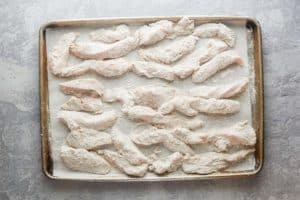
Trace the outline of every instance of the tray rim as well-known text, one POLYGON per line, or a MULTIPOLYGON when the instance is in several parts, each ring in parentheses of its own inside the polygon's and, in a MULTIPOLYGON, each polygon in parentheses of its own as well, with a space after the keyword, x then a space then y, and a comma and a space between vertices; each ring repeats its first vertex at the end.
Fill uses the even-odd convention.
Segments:
POLYGON ((127 17, 113 17, 97 18, 75 19, 60 19, 49 21, 42 25, 39 30, 39 86, 40 108, 40 134, 41 138, 42 170, 45 176, 53 180, 87 181, 88 182, 140 182, 173 181, 202 180, 230 178, 240 178, 252 176, 258 174, 262 169, 264 161, 264 99, 263 76, 262 42, 261 27, 260 23, 256 18, 245 16, 226 16, 218 15, 214 16, 200 15, 177 15, 175 16, 149 16, 127 17), (226 174, 193 175, 188 175, 185 177, 157 177, 145 178, 119 177, 114 178, 110 177, 92 178, 66 178, 55 176, 51 173, 49 167, 52 163, 49 153, 48 127, 49 117, 48 80, 46 42, 45 34, 47 28, 66 27, 72 27, 84 25, 95 25, 98 23, 120 21, 125 20, 134 21, 132 20, 145 21, 154 21, 163 19, 176 20, 184 16, 186 16, 192 19, 205 22, 228 21, 244 21, 253 28, 254 42, 254 56, 255 84, 256 92, 255 97, 256 101, 255 106, 255 117, 257 140, 255 156, 256 162, 255 170, 250 170, 238 172, 226 172, 226 174))

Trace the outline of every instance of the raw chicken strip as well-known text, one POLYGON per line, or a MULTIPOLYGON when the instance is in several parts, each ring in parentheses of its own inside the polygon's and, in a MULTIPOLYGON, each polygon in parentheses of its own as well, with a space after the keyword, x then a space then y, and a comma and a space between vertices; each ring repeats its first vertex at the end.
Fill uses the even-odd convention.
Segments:
POLYGON ((80 129, 72 130, 68 135, 66 139, 67 144, 72 147, 75 148, 91 150, 95 149, 112 144, 111 136, 108 133, 104 132, 100 132, 92 129, 82 128, 78 128, 80 129))
POLYGON ((199 63, 202 64, 206 62, 212 58, 216 55, 226 50, 228 47, 225 43, 219 40, 211 39, 201 48, 195 49, 193 52, 187 55, 175 64, 172 68, 176 76, 182 79, 184 79, 192 75, 194 71, 198 69, 199 67, 199 63))
POLYGON ((120 154, 121 155, 133 165, 137 165, 146 164, 150 162, 150 160, 134 145, 128 136, 123 133, 122 133, 117 129, 113 129, 112 134, 112 140, 113 144, 117 150, 120 154))
POLYGON ((104 130, 109 128, 113 126, 118 118, 117 114, 113 111, 108 111, 98 115, 92 115, 87 113, 71 111, 59 111, 58 114, 58 119, 62 120, 68 127, 70 130, 74 130, 79 128, 82 127, 89 128, 97 130, 104 130))
POLYGON ((232 64, 236 64, 243 65, 243 63, 242 59, 235 51, 231 50, 220 53, 213 58, 213 59, 206 63, 200 66, 197 71, 194 72, 192 77, 192 81, 196 83, 201 83, 203 82, 215 74, 219 71, 228 67, 232 65, 232 64))
POLYGON ((63 110, 76 111, 84 111, 89 112, 96 113, 98 114, 103 112, 103 106, 102 102, 100 98, 84 97, 80 98, 72 96, 68 101, 64 103, 61 107, 63 110))
POLYGON ((146 123, 151 124, 159 128, 169 128, 182 127, 187 128, 193 130, 197 129, 203 126, 203 121, 199 119, 195 118, 191 119, 183 118, 179 116, 170 115, 164 116, 159 112, 152 109, 153 108, 142 106, 131 106, 133 107, 129 107, 125 110, 125 114, 127 114, 129 119, 130 119, 137 122, 142 122, 146 123))
POLYGON ((146 146, 155 145, 153 144, 158 144, 162 143, 165 139, 164 134, 166 131, 167 130, 159 129, 158 129, 152 126, 144 125, 138 125, 130 135, 131 140, 135 143, 139 145, 146 146))
POLYGON ((114 166, 118 168, 118 169, 126 174, 131 176, 142 177, 146 174, 147 170, 148 164, 134 165, 130 164, 123 156, 113 151, 107 150, 102 150, 98 151, 99 154, 103 154, 103 157, 107 160, 114 166))
POLYGON ((133 70, 132 70, 135 74, 140 76, 144 76, 148 78, 160 78, 168 81, 172 81, 175 79, 175 75, 172 69, 172 68, 169 67, 164 65, 152 62, 142 61, 135 61, 133 65, 133 70))
POLYGON ((140 56, 141 57, 145 60, 148 61, 152 61, 165 64, 170 64, 178 60, 185 55, 193 51, 195 47, 198 40, 198 38, 194 36, 191 35, 184 38, 178 41, 175 41, 166 47, 158 47, 146 49, 139 50, 138 52, 140 56))
POLYGON ((184 79, 192 75, 195 69, 199 68, 198 67, 197 65, 183 65, 179 64, 181 65, 176 65, 173 67, 173 71, 175 75, 179 78, 184 79))
POLYGON ((134 121, 141 122, 150 123, 154 123, 158 122, 162 120, 163 116, 162 114, 156 111, 149 107, 143 106, 131 106, 133 107, 129 107, 124 111, 128 116, 128 118, 134 121))
POLYGON ((128 26, 124 24, 123 24, 116 26, 115 29, 100 29, 93 31, 89 34, 91 40, 95 41, 99 41, 107 43, 112 43, 124 39, 130 35, 130 31, 128 26))
POLYGON ((193 32, 194 28, 194 21, 189 19, 188 17, 182 17, 175 25, 173 22, 166 20, 161 20, 157 22, 147 25, 149 26, 146 25, 138 29, 135 34, 140 40, 139 45, 141 46, 145 46, 152 45, 166 38, 170 38, 172 39, 178 36, 187 35, 191 34, 193 32))
POLYGON ((236 113, 240 111, 240 104, 238 101, 223 99, 219 99, 209 98, 211 99, 198 98, 198 100, 196 101, 191 102, 191 104, 190 104, 193 109, 197 110, 201 113, 212 114, 220 114, 218 115, 232 114, 236 113))
POLYGON ((77 171, 92 173, 99 174, 107 174, 111 171, 111 167, 108 162, 96 153, 94 152, 90 152, 84 149, 76 149, 66 146, 62 146, 61 151, 61 158, 65 166, 70 169, 77 171))
POLYGON ((154 86, 151 85, 147 86, 141 86, 134 89, 130 91, 131 94, 135 103, 142 106, 146 106, 155 109, 159 108, 163 103, 170 100, 174 97, 176 93, 176 89, 172 87, 166 86, 154 86))
POLYGON ((168 114, 176 110, 181 113, 188 116, 196 116, 198 113, 199 112, 195 109, 191 107, 191 103, 194 102, 198 101, 198 98, 194 97, 186 96, 178 96, 163 104, 159 109, 160 112, 165 115, 166 114, 168 114))
POLYGON ((118 77, 130 71, 131 71, 133 65, 125 59, 119 58, 120 59, 116 59, 101 61, 94 61, 93 65, 91 66, 91 70, 102 76, 107 77, 118 77))
POLYGON ((178 139, 168 132, 167 131, 164 135, 164 139, 163 143, 164 147, 173 152, 178 152, 186 154, 190 154, 193 155, 194 153, 194 152, 190 147, 180 140, 178 139))
POLYGON ((215 99, 205 99, 197 97, 183 96, 178 96, 163 104, 159 109, 160 112, 165 115, 170 113, 176 110, 177 111, 185 115, 190 116, 195 116, 199 113, 198 112, 210 114, 229 114, 238 112, 240 110, 240 106, 239 102, 231 100, 215 99))
POLYGON ((75 79, 77 80, 73 80, 66 82, 60 83, 59 85, 62 92, 68 95, 73 95, 78 97, 89 96, 94 97, 98 97, 103 95, 103 87, 102 83, 101 83, 95 79, 75 79))
POLYGON ((61 72, 57 75, 60 77, 70 77, 79 76, 91 71, 95 72, 99 75, 110 78, 113 77, 118 77, 130 71, 133 65, 124 59, 120 58, 119 59, 105 60, 106 61, 96 60, 86 60, 78 64, 72 65, 74 66, 67 67, 61 70, 61 72))
POLYGON ((173 71, 178 78, 184 79, 192 75, 193 72, 198 69, 199 65, 199 57, 201 57, 205 52, 206 51, 202 48, 196 48, 194 51, 189 54, 185 56, 180 60, 176 63, 175 63, 173 67, 172 66, 173 71))
POLYGON ((158 129, 154 127, 150 126, 145 126, 147 127, 140 127, 135 130, 131 135, 131 138, 133 142, 139 145, 143 145, 145 146, 157 144, 163 144, 164 147, 169 150, 173 152, 180 152, 186 154, 194 154, 194 152, 190 147, 180 140, 176 138, 171 134, 169 130, 163 129, 158 129), (144 128, 144 130, 140 129, 144 128))
POLYGON ((233 30, 232 30, 223 24, 219 23, 208 23, 199 26, 195 28, 193 35, 202 38, 217 38, 225 42, 229 47, 233 47, 235 44, 236 36, 233 30))
POLYGON ((111 89, 107 89, 105 90, 103 95, 102 98, 103 101, 109 103, 117 102, 121 102, 123 106, 122 107, 122 111, 126 112, 125 111, 127 107, 130 107, 134 105, 134 102, 132 97, 129 93, 128 90, 121 88, 115 88, 111 89))
POLYGON ((194 20, 192 20, 187 17, 182 17, 173 27, 173 34, 170 35, 166 38, 170 38, 172 39, 178 36, 189 35, 193 32, 194 28, 194 20))
POLYGON ((172 128, 181 127, 193 130, 200 128, 204 126, 204 122, 201 120, 197 118, 184 118, 179 116, 171 115, 167 115, 163 117, 162 120, 155 123, 153 123, 153 125, 159 128, 172 128))
POLYGON ((215 145, 219 151, 227 151, 230 147, 235 145, 254 146, 256 142, 256 137, 255 130, 249 125, 247 121, 238 123, 231 127, 212 131, 207 133, 203 132, 192 132, 187 129, 177 128, 171 133, 184 142, 188 144, 202 144, 209 143, 215 145))
POLYGON ((63 35, 58 41, 57 43, 50 52, 48 56, 48 66, 51 72, 55 75, 59 74, 61 70, 67 66, 67 64, 69 56, 69 48, 73 43, 79 35, 78 33, 75 33, 71 32, 73 33, 68 33, 63 35))
POLYGON ((154 161, 149 167, 149 170, 152 171, 157 174, 161 174, 173 172, 177 170, 182 164, 183 159, 183 155, 181 153, 177 152, 174 153, 166 157, 159 160, 154 161))
POLYGON ((162 40, 167 37, 168 34, 172 33, 173 29, 173 22, 166 20, 161 20, 159 21, 148 25, 143 26, 136 31, 135 35, 138 39, 139 37, 139 45, 141 46, 145 46, 152 45, 162 40))
POLYGON ((185 173, 208 174, 213 173, 227 168, 232 164, 240 161, 244 159, 250 154, 256 151, 254 150, 256 149, 251 149, 247 150, 241 150, 231 154, 221 153, 211 152, 203 153, 192 156, 188 156, 184 159, 183 163, 182 168, 185 173))
POLYGON ((222 99, 234 97, 243 92, 247 89, 248 85, 248 79, 243 79, 233 83, 225 85, 213 86, 200 86, 193 88, 189 90, 189 94, 196 97, 211 98, 222 99))
POLYGON ((107 44, 98 42, 78 42, 74 44, 71 45, 70 50, 72 54, 79 58, 84 59, 92 59, 101 60, 111 58, 119 58, 124 56, 128 54, 138 46, 138 39, 130 36, 126 38, 117 42, 111 44, 107 44))
POLYGON ((79 76, 85 74, 90 71, 91 71, 91 67, 94 63, 94 60, 87 60, 80 63, 70 66, 63 68, 62 68, 58 74, 55 74, 59 77, 72 77, 79 76))
POLYGON ((199 60, 199 65, 201 65, 210 60, 215 56, 220 53, 228 49, 228 46, 223 42, 219 40, 216 40, 212 39, 210 40, 209 40, 203 53, 200 55, 199 60))

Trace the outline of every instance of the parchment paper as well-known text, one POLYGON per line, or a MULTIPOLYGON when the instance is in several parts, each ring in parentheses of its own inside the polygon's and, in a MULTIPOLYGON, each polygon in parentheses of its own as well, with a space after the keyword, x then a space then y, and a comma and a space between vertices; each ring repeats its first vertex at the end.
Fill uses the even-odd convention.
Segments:
MULTIPOLYGON (((49 126, 51 155, 53 160, 53 175, 63 178, 84 178, 88 179, 103 178, 129 178, 114 168, 108 175, 98 175, 73 171, 66 168, 63 164, 59 155, 60 149, 69 131, 56 117, 61 105, 71 97, 63 94, 59 89, 58 84, 62 82, 77 78, 75 78, 62 78, 58 79, 48 72, 49 88, 49 98, 50 120, 49 126)), ((237 40, 234 48, 240 55, 245 63, 245 66, 233 66, 218 73, 200 85, 218 85, 232 82, 245 77, 253 77, 253 71, 249 65, 248 52, 248 46, 251 41, 247 41, 247 30, 245 24, 237 25, 227 24, 237 34, 237 40)), ((163 80, 142 78, 132 73, 129 73, 117 79, 108 79, 92 74, 88 74, 83 76, 77 77, 78 78, 91 77, 95 78, 101 82, 106 88, 123 87, 128 89, 143 85, 170 85, 187 92, 189 89, 198 85, 193 83, 190 78, 183 80, 176 80, 170 83, 163 80)), ((251 125, 252 121, 251 104, 256 99, 252 99, 254 91, 252 87, 235 99, 241 103, 241 109, 239 113, 233 115, 220 117, 204 115, 201 114, 197 116, 205 122, 205 126, 202 130, 207 130, 230 126, 241 121, 248 120, 251 125)), ((73 31, 80 33, 79 41, 84 41, 88 40, 88 33, 96 28, 83 28, 55 29, 47 30, 46 34, 47 52, 51 49, 61 35, 73 31)), ((120 116, 115 126, 120 128, 125 134, 129 134, 136 124, 128 120, 123 116, 118 103, 105 104, 105 110, 115 110, 120 116)), ((246 160, 227 169, 227 171, 237 171, 254 169, 255 161, 254 156, 250 155, 246 160)), ((201 52, 208 39, 200 39, 193 53, 201 52)), ((204 145, 193 146, 196 152, 201 152, 213 150, 211 146, 204 145)), ((188 176, 180 170, 163 177, 185 177, 188 176)), ((135 51, 125 57, 129 60, 141 60, 135 51)), ((191 59, 187 58, 192 56, 185 56, 180 62, 191 64, 195 63, 197 58, 191 59)), ((70 56, 69 65, 80 62, 81 61, 73 56, 70 56)), ((153 151, 154 147, 150 147, 142 150, 145 154, 149 155, 153 151)), ((171 42, 170 40, 165 40, 153 46, 164 46, 171 42)), ((161 147, 162 152, 160 156, 164 156, 171 153, 161 147)), ((155 177, 156 175, 149 172, 144 178, 155 177)), ((138 26, 130 26, 132 33, 138 26)), ((177 37, 175 40, 181 39, 177 37)), ((249 85, 252 86, 251 82, 249 85)))

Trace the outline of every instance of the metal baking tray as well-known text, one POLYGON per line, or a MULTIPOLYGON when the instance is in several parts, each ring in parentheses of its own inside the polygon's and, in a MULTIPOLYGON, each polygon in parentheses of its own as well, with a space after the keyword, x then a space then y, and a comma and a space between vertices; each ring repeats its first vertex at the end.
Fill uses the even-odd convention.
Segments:
POLYGON ((48 86, 47 51, 46 47, 47 43, 46 38, 46 33, 47 29, 65 28, 82 27, 108 25, 114 25, 124 23, 130 24, 143 23, 150 23, 155 21, 164 19, 176 21, 180 19, 183 16, 174 16, 170 17, 161 16, 159 17, 141 17, 119 18, 82 19, 68 20, 59 20, 48 22, 41 27, 39 33, 39 60, 40 104, 40 119, 41 131, 42 153, 42 169, 45 175, 51 179, 60 180, 75 180, 82 181, 105 182, 120 182, 143 181, 172 181, 189 180, 212 179, 230 178, 239 177, 246 177, 257 174, 262 169, 264 152, 263 135, 264 130, 263 121, 264 114, 263 99, 263 75, 262 52, 261 28, 259 23, 256 19, 248 17, 226 16, 187 16, 191 19, 198 23, 216 22, 234 24, 245 24, 247 28, 252 30, 253 46, 253 67, 255 76, 254 83, 254 87, 256 91, 255 96, 255 103, 252 107, 253 126, 256 132, 257 138, 255 157, 255 168, 251 170, 231 172, 224 172, 206 175, 188 175, 177 177, 151 177, 143 178, 119 177, 110 178, 112 177, 85 179, 87 178, 66 178, 55 176, 53 174, 53 164, 50 152, 49 135, 50 131, 49 126, 49 97, 48 86))

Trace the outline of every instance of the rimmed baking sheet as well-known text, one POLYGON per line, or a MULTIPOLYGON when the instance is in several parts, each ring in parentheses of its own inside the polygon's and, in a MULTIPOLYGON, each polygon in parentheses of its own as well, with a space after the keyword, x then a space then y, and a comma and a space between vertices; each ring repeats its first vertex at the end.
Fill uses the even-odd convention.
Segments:
MULTIPOLYGON (((199 17, 191 16, 190 18, 194 20, 196 25, 208 22, 220 22, 225 24, 234 30, 237 35, 237 43, 235 48, 246 62, 246 66, 238 70, 227 70, 219 74, 206 84, 213 84, 217 81, 221 84, 235 79, 234 75, 250 77, 250 90, 236 99, 241 102, 241 112, 224 120, 213 119, 212 117, 202 116, 203 121, 208 122, 207 127, 217 124, 220 126, 228 126, 241 119, 245 119, 252 123, 257 135, 256 153, 254 157, 249 157, 246 161, 232 167, 223 172, 220 172, 208 175, 189 175, 179 172, 173 173, 163 176, 158 176, 148 173, 144 178, 132 178, 115 171, 107 175, 96 175, 70 171, 63 166, 59 158, 58 149, 61 145, 67 133, 67 129, 55 118, 55 114, 58 110, 60 104, 69 99, 58 90, 58 83, 69 80, 56 78, 49 73, 47 69, 47 52, 60 35, 66 32, 75 31, 83 33, 87 33, 96 28, 116 25, 123 23, 128 24, 133 29, 140 24, 145 24, 163 19, 178 21, 181 17, 150 17, 128 18, 95 19, 77 20, 63 20, 51 22, 43 26, 40 30, 40 92, 41 114, 41 126, 43 165, 43 170, 46 175, 52 179, 75 180, 100 181, 153 181, 176 180, 210 179, 228 177, 241 177, 255 174, 261 169, 263 161, 263 89, 261 47, 261 34, 260 27, 257 21, 253 19, 245 17, 199 17)), ((154 84, 171 85, 180 88, 187 88, 191 83, 190 79, 182 81, 175 81, 171 83, 155 79, 148 80, 144 78, 140 78, 133 74, 129 74, 119 79, 113 80, 106 80, 94 75, 86 75, 84 76, 94 77, 103 82, 104 86, 110 88, 117 87, 121 85, 127 88, 132 88, 138 85, 147 85, 154 84)), ((121 120, 117 125, 123 130, 130 130, 133 126, 121 120)), ((200 42, 197 46, 204 45, 200 42)), ((84 36, 81 40, 85 40, 84 36)))

